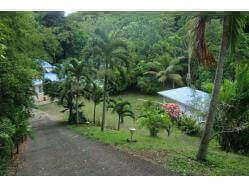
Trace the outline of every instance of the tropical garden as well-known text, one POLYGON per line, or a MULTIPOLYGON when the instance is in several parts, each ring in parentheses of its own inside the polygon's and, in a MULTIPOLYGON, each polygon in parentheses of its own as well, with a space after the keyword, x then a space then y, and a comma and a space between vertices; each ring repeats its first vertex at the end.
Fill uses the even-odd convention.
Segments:
POLYGON ((249 62, 249 15, 244 12, 199 12, 191 13, 177 12, 173 13, 161 12, 76 12, 66 16, 61 12, 0 12, 0 174, 4 175, 7 164, 18 151, 19 144, 29 136, 34 138, 29 121, 33 108, 50 112, 54 115, 63 115, 63 120, 68 121, 68 128, 76 132, 131 153, 136 154, 166 166, 170 170, 182 175, 249 175, 249 62), (174 89, 186 86, 210 93, 211 99, 205 122, 200 124, 195 118, 182 114, 177 104, 165 101, 157 95, 158 91, 174 89), (47 61, 54 66, 59 81, 44 80, 44 93, 49 96, 52 103, 37 106, 33 102, 32 97, 35 93, 32 80, 43 77, 43 71, 37 60, 47 61), (135 127, 136 131, 134 135, 136 142, 126 141, 130 136, 129 127, 135 127))

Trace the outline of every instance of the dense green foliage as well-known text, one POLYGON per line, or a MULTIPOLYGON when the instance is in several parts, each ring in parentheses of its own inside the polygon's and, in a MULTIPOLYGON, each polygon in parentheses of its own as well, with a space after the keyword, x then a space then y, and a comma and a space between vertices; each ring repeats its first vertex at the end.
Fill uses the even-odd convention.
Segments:
POLYGON ((40 34, 40 27, 36 22, 33 13, 25 12, 26 13, 5 12, 1 12, 0 17, 0 30, 1 34, 0 43, 0 114, 0 160, 6 160, 10 157, 14 147, 18 145, 24 136, 31 134, 31 130, 29 126, 28 119, 30 116, 30 110, 33 104, 32 103, 33 87, 32 80, 40 76, 35 60, 46 56, 43 50, 42 45, 43 35, 40 34))
POLYGON ((201 135, 201 128, 200 124, 198 124, 196 120, 190 117, 186 116, 182 116, 176 123, 178 128, 187 134, 192 136, 196 136, 201 135))
POLYGON ((145 101, 144 106, 142 110, 142 114, 138 117, 138 120, 141 126, 142 127, 146 127, 150 132, 150 136, 155 137, 157 137, 157 133, 158 134, 160 129, 164 129, 167 131, 168 135, 169 136, 171 132, 173 123, 172 122, 170 117, 165 113, 164 109, 162 109, 160 105, 157 104, 150 101, 145 101))
MULTIPOLYGON (((192 38, 197 36, 192 36, 190 31, 194 28, 197 20, 195 14, 168 14, 161 12, 134 13, 130 12, 76 12, 64 18, 60 12, 55 13, 49 12, 38 12, 36 17, 42 28, 47 31, 49 36, 53 41, 44 44, 47 51, 51 52, 53 48, 54 53, 48 55, 52 63, 61 63, 69 58, 85 59, 92 65, 97 72, 92 75, 92 79, 98 80, 103 85, 103 96, 101 99, 101 92, 97 90, 96 95, 96 105, 104 100, 104 104, 110 95, 115 95, 127 90, 135 90, 143 93, 152 95, 161 90, 168 89, 188 84, 187 77, 188 71, 191 75, 191 86, 210 93, 212 92, 216 65, 219 55, 221 42, 222 28, 222 16, 218 15, 209 15, 205 18, 208 22, 205 29, 205 49, 207 52, 208 63, 202 63, 197 56, 191 56, 188 68, 189 56, 191 52, 192 38)), ((228 105, 222 105, 227 107, 232 99, 236 97, 236 93, 234 85, 236 81, 236 65, 247 60, 247 54, 246 50, 249 40, 248 33, 244 33, 240 30, 232 31, 230 32, 239 43, 235 48, 231 47, 231 51, 238 51, 232 56, 228 52, 225 57, 224 72, 224 78, 219 96, 219 100, 228 105)), ((103 106, 102 128, 104 128, 105 116, 105 103, 103 106)), ((234 25, 238 19, 240 25, 242 22, 236 14, 234 18, 234 25)), ((90 87, 84 91, 91 93, 90 87)), ((80 95, 86 98, 90 98, 86 95, 80 95)), ((94 122, 96 117, 94 108, 94 122)), ((239 119, 238 115, 233 117, 239 119)), ((195 129, 194 125, 189 125, 192 127, 195 129)), ((198 131, 196 126, 196 130, 195 135, 198 131)))
POLYGON ((249 125, 249 105, 248 101, 249 97, 249 76, 248 78, 249 72, 249 68, 248 64, 242 64, 236 66, 235 81, 232 83, 224 83, 223 88, 224 90, 221 95, 223 101, 220 105, 220 111, 217 117, 216 127, 216 131, 218 131, 218 138, 221 145, 224 150, 228 151, 232 150, 237 152, 248 153, 249 151, 248 147, 249 125))
POLYGON ((127 101, 123 100, 122 98, 118 98, 117 100, 110 99, 108 100, 108 104, 107 108, 110 109, 112 109, 113 114, 114 112, 118 114, 118 126, 117 130, 120 130, 120 123, 121 125, 124 121, 125 116, 126 117, 130 117, 134 119, 135 119, 135 115, 132 110, 131 108, 131 104, 127 101))
MULTIPOLYGON (((31 133, 28 121, 33 104, 32 99, 34 92, 32 80, 43 77, 41 69, 37 64, 37 60, 46 60, 57 67, 55 71, 61 80, 57 82, 48 81, 44 85, 44 91, 53 99, 58 99, 58 104, 69 111, 68 120, 71 124, 76 123, 83 123, 87 121, 84 112, 84 98, 93 101, 93 122, 100 121, 100 115, 96 115, 96 106, 102 106, 102 131, 105 126, 105 112, 109 101, 109 107, 118 114, 118 130, 126 115, 134 117, 135 113, 131 112, 128 103, 121 100, 108 100, 114 95, 130 90, 149 95, 155 94, 159 91, 189 85, 197 89, 212 93, 215 86, 214 81, 215 73, 220 53, 223 29, 222 21, 224 16, 216 14, 212 15, 205 15, 201 18, 194 13, 138 12, 76 12, 65 17, 63 12, 11 12, 1 12, 0 17, 0 145, 0 160, 8 159, 14 146, 18 144, 23 137, 31 133), (206 22, 204 34, 198 24, 202 25, 206 22), (206 39, 201 42, 193 43, 193 39, 206 39), (194 35, 190 33, 195 28, 200 28, 194 35), (197 50, 190 50, 194 46, 197 50)), ((243 16, 236 13, 229 17, 229 30, 230 36, 227 44, 230 53, 226 53, 224 57, 224 73, 218 99, 219 111, 215 121, 215 127, 212 131, 213 135, 218 137, 220 144, 224 150, 248 153, 249 132, 248 123, 249 80, 248 61, 249 35, 243 27, 244 20, 249 20, 247 13, 243 16), (236 41, 238 45, 232 45, 236 41)), ((139 120, 143 126, 148 128, 152 136, 157 136, 159 129, 165 129, 170 135, 172 128, 172 123, 170 119, 160 107, 151 104, 138 111, 142 113, 139 120)), ((179 120, 178 125, 180 129, 190 135, 200 135, 200 130, 198 124, 190 118, 184 117, 179 120)))

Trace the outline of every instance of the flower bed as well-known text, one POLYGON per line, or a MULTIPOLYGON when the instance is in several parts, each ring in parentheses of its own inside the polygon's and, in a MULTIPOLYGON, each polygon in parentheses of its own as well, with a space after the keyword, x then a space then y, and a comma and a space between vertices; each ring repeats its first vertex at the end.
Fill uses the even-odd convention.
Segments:
POLYGON ((171 118, 171 119, 175 120, 179 118, 180 117, 182 113, 178 104, 174 103, 165 103, 161 105, 163 106, 161 107, 165 110, 166 114, 168 114, 171 118))

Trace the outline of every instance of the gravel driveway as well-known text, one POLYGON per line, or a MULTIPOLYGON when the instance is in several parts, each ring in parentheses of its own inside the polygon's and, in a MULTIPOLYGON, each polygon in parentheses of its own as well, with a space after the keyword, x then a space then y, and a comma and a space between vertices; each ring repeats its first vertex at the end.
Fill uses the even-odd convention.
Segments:
POLYGON ((102 144, 96 141, 88 139, 66 128, 66 125, 44 112, 36 110, 34 110, 35 116, 31 122, 35 132, 35 140, 28 140, 24 152, 20 154, 21 163, 17 170, 17 175, 22 176, 77 176, 130 176, 141 176, 150 175, 150 176, 171 175, 159 165, 150 162, 124 152, 116 150, 110 146, 102 144))

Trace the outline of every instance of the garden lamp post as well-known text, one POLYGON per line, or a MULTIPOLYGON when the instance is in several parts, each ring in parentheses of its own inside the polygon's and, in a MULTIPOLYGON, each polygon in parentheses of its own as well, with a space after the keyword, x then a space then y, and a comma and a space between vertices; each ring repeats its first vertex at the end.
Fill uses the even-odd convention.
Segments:
POLYGON ((131 142, 136 142, 136 140, 133 140, 133 136, 136 130, 135 128, 129 128, 129 129, 131 136, 130 141, 128 138, 127 140, 131 142))

